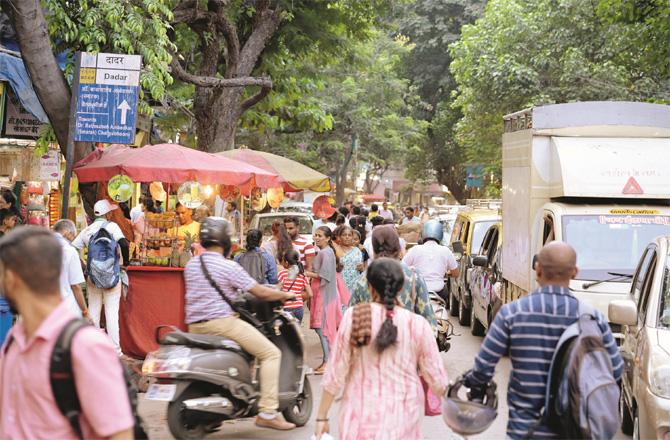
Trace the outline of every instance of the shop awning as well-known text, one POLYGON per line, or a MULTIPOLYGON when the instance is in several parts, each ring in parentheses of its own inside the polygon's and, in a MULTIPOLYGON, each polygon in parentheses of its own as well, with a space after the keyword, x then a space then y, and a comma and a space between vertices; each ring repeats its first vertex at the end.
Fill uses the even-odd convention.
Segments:
POLYGON ((103 150, 96 150, 76 164, 73 170, 81 183, 105 181, 118 174, 126 175, 136 182, 146 182, 159 181, 167 183, 180 183, 191 180, 206 184, 242 185, 255 180, 255 185, 264 188, 275 187, 281 185, 276 174, 240 161, 207 153, 175 144, 157 144, 136 148, 115 144, 103 150))
POLYGON ((329 177, 313 169, 293 160, 270 153, 242 148, 217 153, 221 156, 238 160, 243 162, 263 169, 279 176, 280 184, 286 192, 295 192, 305 190, 309 190, 317 192, 327 192, 331 191, 331 185, 329 177))

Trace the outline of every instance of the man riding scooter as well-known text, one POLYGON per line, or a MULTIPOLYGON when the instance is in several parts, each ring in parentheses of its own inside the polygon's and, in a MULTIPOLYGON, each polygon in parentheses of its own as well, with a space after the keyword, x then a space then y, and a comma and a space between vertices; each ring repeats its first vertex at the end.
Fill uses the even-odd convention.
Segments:
POLYGON ((440 351, 448 351, 450 347, 450 338, 453 333, 453 328, 448 320, 448 316, 446 299, 448 295, 445 288, 445 276, 457 277, 459 272, 458 265, 450 250, 440 244, 443 237, 443 229, 441 223, 436 220, 430 220, 424 224, 422 232, 422 244, 412 247, 404 257, 403 262, 421 274, 425 281, 429 291, 429 296, 437 321, 436 340, 440 351))
POLYGON ((442 224, 436 220, 430 220, 423 225, 422 236, 423 244, 412 247, 403 258, 403 262, 409 266, 413 267, 421 273, 427 285, 429 291, 437 294, 447 302, 448 295, 445 291, 445 276, 456 277, 459 275, 458 265, 452 253, 447 247, 440 244, 444 235, 442 224))
POLYGON ((270 301, 284 301, 294 299, 294 294, 286 293, 260 285, 245 272, 240 265, 226 258, 231 247, 227 221, 210 217, 202 222, 200 230, 200 242, 206 251, 189 261, 185 269, 186 295, 186 321, 190 333, 208 334, 220 336, 233 340, 260 362, 260 395, 258 415, 255 422, 256 426, 280 430, 289 430, 295 428, 295 424, 287 422, 278 411, 278 387, 281 359, 281 351, 256 328, 239 318, 228 303, 236 298, 239 291, 248 292, 263 300, 270 301), (226 301, 220 296, 225 294, 226 301))

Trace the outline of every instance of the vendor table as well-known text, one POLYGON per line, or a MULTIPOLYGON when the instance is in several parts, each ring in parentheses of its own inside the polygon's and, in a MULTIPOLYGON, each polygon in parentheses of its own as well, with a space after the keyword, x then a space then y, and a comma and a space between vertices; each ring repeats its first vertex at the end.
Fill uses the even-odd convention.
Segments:
POLYGON ((155 339, 156 328, 161 325, 173 325, 186 331, 185 318, 185 287, 182 268, 143 266, 129 266, 127 270, 129 281, 129 287, 127 297, 121 300, 120 309, 120 342, 123 353, 131 357, 143 359, 147 353, 155 350, 159 347, 155 339))

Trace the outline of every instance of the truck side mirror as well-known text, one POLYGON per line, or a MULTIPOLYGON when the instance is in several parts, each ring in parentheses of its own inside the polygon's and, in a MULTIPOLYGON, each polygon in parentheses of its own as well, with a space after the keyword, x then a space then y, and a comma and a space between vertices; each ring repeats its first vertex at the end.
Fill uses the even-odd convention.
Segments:
POLYGON ((464 254, 464 250, 463 243, 460 241, 456 241, 452 243, 452 249, 454 253, 463 254, 464 254))
POLYGON ((637 311, 635 303, 631 300, 627 299, 625 300, 613 300, 608 307, 608 315, 609 321, 616 324, 632 326, 637 324, 637 311))
POLYGON ((488 258, 485 256, 477 256, 473 258, 472 263, 474 266, 485 267, 487 266, 488 262, 488 258))

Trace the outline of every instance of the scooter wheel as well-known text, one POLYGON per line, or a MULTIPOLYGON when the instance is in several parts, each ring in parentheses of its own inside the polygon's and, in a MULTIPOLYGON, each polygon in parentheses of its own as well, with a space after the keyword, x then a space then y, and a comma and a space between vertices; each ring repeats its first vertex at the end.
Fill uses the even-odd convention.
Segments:
POLYGON ((313 394, 311 388, 310 382, 308 377, 305 377, 303 388, 303 392, 298 397, 291 405, 282 411, 284 418, 289 422, 293 423, 297 426, 304 426, 309 420, 311 416, 313 405, 313 394))
POLYGON ((175 400, 169 403, 167 411, 168 426, 171 433, 174 438, 182 440, 198 440, 204 438, 207 433, 211 431, 212 424, 220 423, 222 419, 216 415, 212 415, 184 410, 183 401, 194 398, 207 396, 209 393, 202 391, 195 386, 191 385, 175 400))

